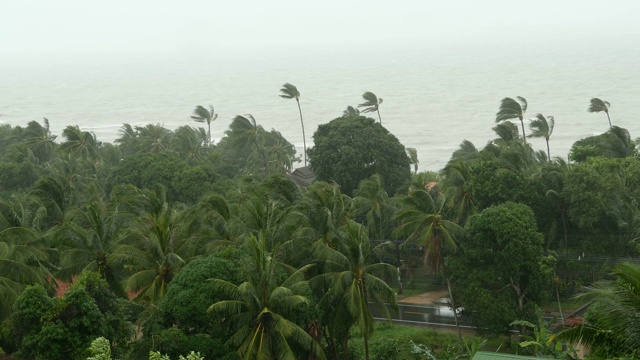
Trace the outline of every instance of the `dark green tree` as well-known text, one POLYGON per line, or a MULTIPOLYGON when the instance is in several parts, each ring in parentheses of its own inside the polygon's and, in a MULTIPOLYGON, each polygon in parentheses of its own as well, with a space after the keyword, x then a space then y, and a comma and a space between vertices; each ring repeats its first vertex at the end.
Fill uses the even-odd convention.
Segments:
POLYGON ((18 343, 18 357, 30 359, 72 359, 77 360, 86 359, 89 354, 87 350, 92 340, 101 336, 110 340, 119 356, 133 333, 133 326, 125 320, 122 304, 110 290, 108 284, 96 273, 84 272, 65 294, 62 298, 48 299, 41 290, 31 288, 15 307, 16 318, 12 320, 12 324, 17 325, 15 321, 28 319, 32 321, 27 324, 20 324, 19 328, 9 329, 24 335, 18 343), (46 310, 41 307, 46 306, 46 310))
POLYGON ((55 301, 48 296, 44 287, 39 284, 27 286, 20 294, 13 304, 12 308, 11 315, 0 327, 0 346, 6 353, 11 354, 18 350, 24 358, 33 358, 33 353, 34 349, 21 346, 24 338, 37 336, 42 327, 41 318, 49 311, 55 301))
POLYGON ((550 275, 543 256, 544 250, 543 237, 537 230, 536 220, 530 208, 525 205, 508 202, 484 210, 480 213, 469 218, 465 230, 466 235, 459 242, 458 251, 449 258, 448 266, 450 270, 452 286, 460 304, 471 317, 474 325, 491 333, 506 333, 510 328, 510 323, 515 319, 535 321, 535 307, 547 299, 547 292, 550 275))
POLYGON ((342 192, 351 196, 361 181, 377 174, 383 178, 385 192, 393 194, 410 179, 411 172, 409 159, 403 146, 394 135, 370 118, 356 116, 354 117, 342 117, 335 119, 327 124, 320 125, 314 135, 314 147, 309 150, 308 155, 313 169, 318 180, 330 182, 334 181, 340 185, 342 192))

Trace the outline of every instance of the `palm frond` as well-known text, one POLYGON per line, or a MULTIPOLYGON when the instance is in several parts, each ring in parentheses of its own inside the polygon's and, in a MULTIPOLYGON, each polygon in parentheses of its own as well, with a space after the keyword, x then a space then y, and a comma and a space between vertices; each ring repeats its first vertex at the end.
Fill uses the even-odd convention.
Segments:
POLYGON ((525 99, 518 96, 518 102, 512 98, 507 97, 502 100, 500 104, 499 110, 496 114, 496 122, 514 119, 522 119, 526 110, 527 104, 525 99))
POLYGON ((598 98, 593 98, 590 100, 590 104, 588 108, 588 112, 605 112, 607 113, 610 106, 610 102, 602 100, 598 98))
POLYGON ((297 88, 293 85, 289 83, 285 83, 281 89, 281 93, 280 97, 288 99, 294 99, 298 100, 300 96, 300 94, 297 88))

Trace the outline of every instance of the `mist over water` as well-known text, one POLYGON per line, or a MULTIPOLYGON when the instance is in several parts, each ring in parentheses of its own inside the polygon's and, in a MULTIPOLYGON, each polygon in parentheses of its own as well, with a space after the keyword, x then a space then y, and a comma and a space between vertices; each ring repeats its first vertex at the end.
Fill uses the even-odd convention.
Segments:
MULTIPOLYGON (((350 47, 326 49, 309 48, 298 52, 263 49, 204 55, 193 53, 175 55, 29 59, 19 62, 0 62, 0 122, 23 126, 33 120, 50 119, 52 132, 61 138, 61 130, 68 125, 78 125, 81 129, 93 131, 100 141, 111 142, 117 138, 122 124, 143 125, 157 122, 172 130, 183 125, 202 126, 188 118, 196 105, 212 105, 220 116, 212 125, 212 136, 217 139, 223 136, 235 115, 252 114, 265 129, 279 131, 302 152, 302 133, 295 101, 279 98, 279 90, 286 81, 296 85, 300 92, 308 147, 312 146, 312 136, 318 126, 340 116, 347 105, 358 106, 364 91, 371 91, 385 100, 380 108, 383 125, 407 147, 418 149, 421 170, 440 170, 463 140, 468 139, 480 148, 496 137, 492 130, 500 100, 505 97, 524 96, 528 101, 527 118, 539 113, 555 116, 556 126, 551 139, 551 155, 566 157, 571 145, 581 138, 606 131, 609 125, 604 114, 591 114, 586 111, 592 96, 611 102, 612 123, 629 130, 633 138, 640 137, 640 125, 632 112, 640 95, 640 69, 635 61, 640 55, 639 46, 608 44, 596 47, 587 42, 569 41, 536 44, 426 46, 421 44, 400 44, 368 48, 350 47)), ((544 139, 530 139, 535 150, 545 150, 544 139)), ((377 114, 367 114, 377 120, 377 114)))

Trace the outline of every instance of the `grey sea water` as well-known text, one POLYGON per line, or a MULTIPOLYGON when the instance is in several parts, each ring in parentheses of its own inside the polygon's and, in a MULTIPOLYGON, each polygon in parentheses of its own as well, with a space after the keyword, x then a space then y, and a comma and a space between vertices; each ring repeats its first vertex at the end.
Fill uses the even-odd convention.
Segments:
MULTIPOLYGON (((279 90, 286 81, 295 84, 300 92, 308 145, 312 146, 312 136, 318 125, 338 117, 348 105, 357 106, 364 91, 372 91, 385 100, 380 108, 383 125, 407 147, 418 149, 421 170, 440 170, 462 141, 468 139, 480 148, 495 137, 492 129, 500 100, 505 97, 524 96, 528 101, 527 117, 533 117, 537 113, 555 116, 556 126, 551 141, 552 156, 566 157, 573 142, 587 136, 604 132, 609 128, 605 115, 587 113, 591 97, 599 97, 611 103, 610 113, 614 124, 629 129, 633 138, 640 137, 640 125, 635 114, 640 92, 640 47, 634 43, 594 45, 587 42, 567 41, 548 44, 448 46, 431 47, 421 44, 408 44, 376 48, 320 49, 286 53, 251 52, 210 55, 184 54, 143 58, 73 59, 58 58, 52 59, 27 58, 22 60, 0 59, 0 122, 19 126, 47 116, 53 133, 59 135, 66 125, 78 125, 81 129, 93 131, 101 141, 111 142, 117 138, 122 124, 140 125, 158 123, 172 129, 185 124, 201 126, 189 119, 194 106, 212 104, 220 116, 212 125, 212 136, 220 139, 236 114, 252 114, 263 128, 278 130, 302 152, 302 134, 295 101, 279 98, 279 90)), ((543 139, 531 139, 534 149, 545 150, 543 139)))

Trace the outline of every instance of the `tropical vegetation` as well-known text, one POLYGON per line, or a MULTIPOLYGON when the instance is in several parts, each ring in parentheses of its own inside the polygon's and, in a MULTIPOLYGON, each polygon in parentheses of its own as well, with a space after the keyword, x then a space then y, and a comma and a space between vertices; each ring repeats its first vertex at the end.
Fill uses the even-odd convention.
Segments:
MULTIPOLYGON (((376 331, 405 331, 395 325, 375 323, 395 314, 399 291, 438 285, 447 291, 447 301, 456 322, 469 323, 485 336, 500 336, 517 330, 527 346, 503 346, 524 353, 567 354, 550 348, 542 339, 552 332, 555 340, 589 344, 592 358, 637 356, 637 290, 640 286, 637 259, 640 249, 640 162, 635 142, 627 129, 611 125, 605 133, 576 140, 567 157, 552 157, 549 146, 556 119, 538 113, 529 123, 530 133, 525 135, 527 101, 522 97, 502 99, 496 116, 495 137, 480 147, 465 139, 439 172, 418 172, 419 155, 382 126, 379 107, 383 99, 366 92, 361 112, 377 112, 379 121, 363 116, 352 106, 315 130, 312 145, 307 149, 298 89, 287 82, 280 91, 283 98, 297 100, 306 154, 298 155, 292 143, 250 115, 236 115, 215 145, 209 127, 218 116, 212 108, 196 107, 190 119, 207 125, 207 129, 184 125, 172 130, 158 124, 123 125, 114 144, 101 141, 91 132, 70 124, 58 136, 51 133, 48 119, 19 126, 0 125, 0 348, 19 359, 83 359, 102 356, 139 359, 189 356, 210 359, 393 359, 393 355, 467 357, 478 347, 461 333, 436 345, 407 337, 379 338, 376 331), (560 331, 542 326, 539 312, 548 302, 563 303, 584 290, 584 285, 590 285, 579 299, 591 304, 580 326, 560 331), (316 179, 308 186, 298 185, 292 172, 307 161, 316 179), (547 149, 534 149, 525 137, 544 137, 547 149)), ((588 111, 608 113, 609 103, 594 97, 588 111)))

